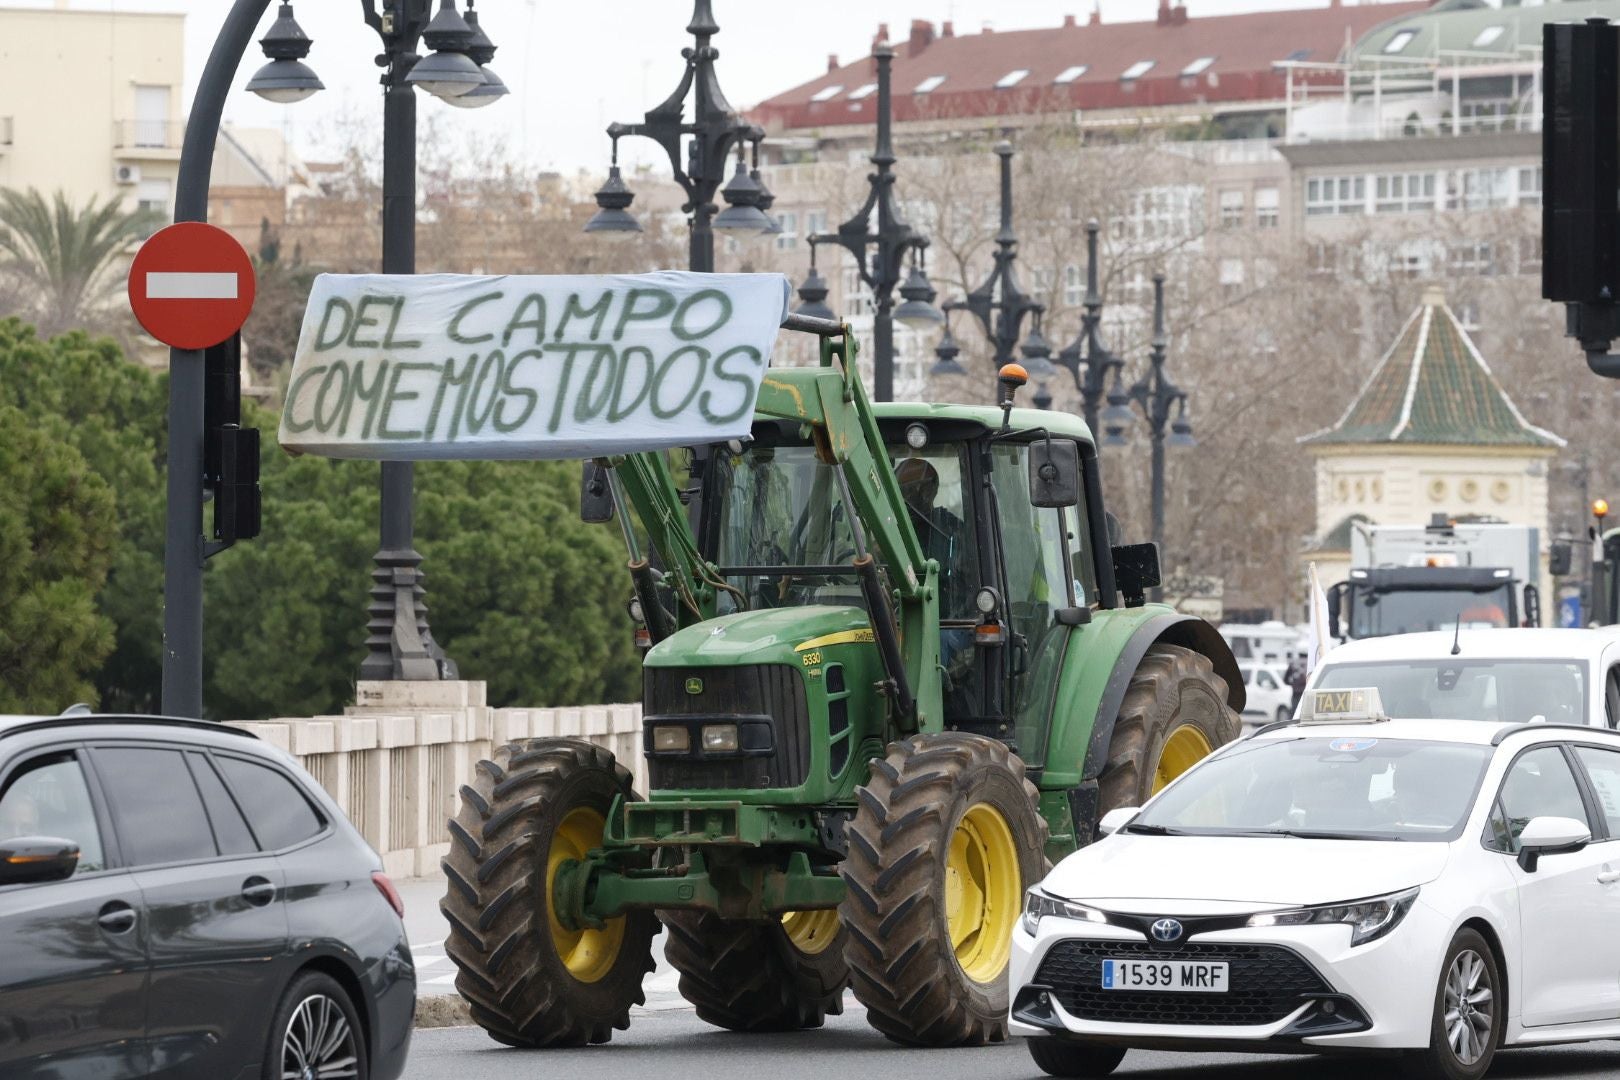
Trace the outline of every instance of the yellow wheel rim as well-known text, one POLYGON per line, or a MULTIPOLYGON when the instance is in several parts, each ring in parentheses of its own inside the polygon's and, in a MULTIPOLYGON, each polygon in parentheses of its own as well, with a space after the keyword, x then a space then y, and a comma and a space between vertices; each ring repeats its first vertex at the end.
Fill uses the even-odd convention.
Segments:
POLYGON ((1153 790, 1155 794, 1212 752, 1212 747, 1202 731, 1190 724, 1185 724, 1172 731, 1162 749, 1155 769, 1153 790))
POLYGON ((952 835, 946 866, 945 893, 948 934, 959 965, 968 978, 979 984, 988 984, 999 978, 1007 968, 1013 930, 1024 888, 1015 841, 1004 817, 991 805, 977 804, 967 810, 952 835))
POLYGON ((837 909, 820 909, 785 913, 782 917, 783 928, 795 949, 806 955, 817 955, 824 951, 836 938, 839 926, 837 909))
POLYGON ((569 930, 557 920, 553 901, 557 869, 565 861, 583 859, 590 850, 601 846, 605 824, 604 817, 592 808, 580 807, 567 814, 555 831, 547 857, 546 890, 548 919, 553 942, 566 969, 576 980, 586 983, 598 981, 610 971, 616 961, 624 935, 625 917, 607 920, 604 929, 569 930))

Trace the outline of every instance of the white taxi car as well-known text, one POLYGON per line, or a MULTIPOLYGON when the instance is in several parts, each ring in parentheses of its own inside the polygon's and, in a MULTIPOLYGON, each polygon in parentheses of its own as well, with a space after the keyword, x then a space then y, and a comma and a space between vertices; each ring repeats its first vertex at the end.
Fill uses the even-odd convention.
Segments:
POLYGON ((1582 629, 1544 628, 1467 629, 1405 634, 1352 641, 1332 649, 1316 669, 1308 686, 1314 688, 1376 687, 1391 715, 1407 718, 1419 717, 1588 724, 1613 728, 1620 726, 1620 627, 1582 629))
POLYGON ((1300 1052, 1396 1052, 1409 1075, 1451 1080, 1477 1080, 1500 1047, 1620 1038, 1620 733, 1556 725, 1384 719, 1376 689, 1307 692, 1299 720, 1226 746, 1172 783, 1140 809, 1113 810, 1103 821, 1104 839, 1066 858, 1030 894, 1013 942, 1011 1019, 1039 1067, 1057 1076, 1107 1076, 1131 1048, 1300 1052))

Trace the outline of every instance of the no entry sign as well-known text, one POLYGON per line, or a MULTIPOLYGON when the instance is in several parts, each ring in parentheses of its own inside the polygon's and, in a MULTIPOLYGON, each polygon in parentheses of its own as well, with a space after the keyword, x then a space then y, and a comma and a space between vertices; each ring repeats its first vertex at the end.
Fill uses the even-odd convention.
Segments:
POLYGON ((181 349, 204 349, 223 342, 241 328, 251 310, 256 286, 254 271, 246 251, 228 232, 206 223, 180 222, 158 231, 144 243, 131 264, 127 289, 133 312, 144 329, 160 342, 181 349))

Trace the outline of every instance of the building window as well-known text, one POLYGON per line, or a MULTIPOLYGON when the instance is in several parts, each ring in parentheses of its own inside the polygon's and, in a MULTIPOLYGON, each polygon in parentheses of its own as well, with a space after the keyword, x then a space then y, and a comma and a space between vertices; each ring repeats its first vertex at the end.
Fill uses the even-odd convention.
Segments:
POLYGON ((155 179, 144 179, 138 184, 136 192, 137 208, 142 211, 156 212, 166 217, 170 214, 172 194, 172 182, 168 177, 155 179))
POLYGON ((914 89, 914 93, 919 94, 926 94, 931 92, 938 88, 946 79, 946 75, 931 75, 920 82, 914 89))
POLYGON ((160 148, 168 146, 168 127, 171 87, 165 86, 136 85, 134 89, 135 121, 132 141, 134 146, 146 148, 160 148))
POLYGON ((776 250, 785 251, 797 250, 799 243, 799 239, 797 231, 798 221, 796 212, 780 212, 777 216, 782 231, 775 238, 776 250))
POLYGON ((1366 212, 1366 176, 1326 176, 1307 179, 1306 189, 1306 216, 1338 214, 1360 214, 1366 212))
POLYGON ((1495 24, 1486 27, 1479 32, 1473 40, 1472 46, 1476 48, 1482 48, 1490 45, 1500 38, 1504 31, 1504 26, 1500 24, 1495 24))
POLYGON ((1075 264, 1068 264, 1064 270, 1064 280, 1063 301, 1065 305, 1072 308, 1080 306, 1083 302, 1085 287, 1084 275, 1079 266, 1075 264))
POLYGON ((1473 210, 1502 208, 1509 205, 1511 194, 1510 189, 1511 171, 1506 167, 1476 168, 1456 172, 1454 190, 1450 193, 1452 207, 1473 210))
POLYGON ((1279 191, 1277 187, 1262 187, 1256 189, 1254 201, 1257 228, 1276 228, 1280 224, 1279 191))
POLYGON ((1194 60, 1183 68, 1180 74, 1184 76, 1196 76, 1207 70, 1215 62, 1216 56, 1204 56, 1194 60))
POLYGON ((1493 244, 1485 241, 1470 241, 1450 246, 1448 260, 1451 274, 1458 277, 1469 276, 1494 276, 1497 272, 1493 244))
POLYGON ((850 92, 848 99, 852 101, 864 99, 874 93, 878 88, 878 84, 874 82, 865 84, 850 92))
POLYGON ((1245 269, 1243 261, 1237 258, 1225 258, 1220 261, 1218 271, 1218 281, 1224 292, 1229 296, 1234 296, 1241 292, 1245 279, 1245 269))
POLYGON ((874 310, 871 294, 861 276, 858 268, 851 266, 844 266, 842 273, 842 284, 843 312, 849 316, 871 316, 874 310))
POLYGON ((1155 66, 1156 60, 1139 60, 1128 67, 1120 76, 1121 81, 1128 81, 1140 78, 1155 66))
POLYGON ((1404 212, 1431 210, 1435 209, 1436 179, 1434 173, 1412 173, 1408 174, 1380 174, 1375 179, 1375 210, 1379 213, 1404 212))
POLYGON ((1427 277, 1430 272, 1432 259, 1429 244, 1421 241, 1408 241, 1403 243, 1390 253, 1388 264, 1389 276, 1393 279, 1412 280, 1427 277))
POLYGON ((1542 236, 1538 233, 1534 235, 1521 236, 1518 241, 1518 273, 1525 275, 1537 275, 1541 273, 1543 257, 1542 250, 1542 236))
POLYGON ((1543 183, 1543 166, 1521 167, 1518 171, 1518 206, 1538 206, 1542 205, 1543 183))
POLYGON ((1070 84, 1082 76, 1088 71, 1088 65, 1080 64, 1067 67, 1054 78, 1053 83, 1058 84, 1070 84))
POLYGON ((997 89, 1012 88, 1029 75, 1029 69, 1014 69, 1003 76, 994 84, 997 89))
POLYGON ((1460 302, 1455 309, 1455 313, 1460 324, 1465 331, 1474 332, 1480 329, 1479 317, 1480 309, 1477 301, 1468 300, 1460 302))
POLYGON ((1404 29, 1395 33, 1384 46, 1382 52, 1386 54, 1396 54, 1402 52, 1411 42, 1415 38, 1417 31, 1413 29, 1404 29))
POLYGON ((824 87, 809 98, 813 102, 825 102, 837 96, 844 88, 842 84, 835 84, 824 87))
POLYGON ((1194 185, 1148 187, 1133 194, 1129 208, 1124 216, 1113 218, 1113 235, 1118 239, 1135 241, 1152 240, 1182 240, 1196 235, 1202 231, 1204 202, 1207 196, 1202 189, 1194 185))
POLYGON ((1219 192, 1219 221, 1222 228, 1236 228, 1244 225, 1245 211, 1245 201, 1244 192, 1239 189, 1227 189, 1219 192))
POLYGON ((1477 100, 1462 102, 1458 127, 1461 132, 1496 132, 1510 127, 1514 104, 1511 100, 1477 100))
POLYGON ((807 211, 805 217, 805 231, 807 236, 821 235, 827 231, 827 213, 823 210, 807 211))

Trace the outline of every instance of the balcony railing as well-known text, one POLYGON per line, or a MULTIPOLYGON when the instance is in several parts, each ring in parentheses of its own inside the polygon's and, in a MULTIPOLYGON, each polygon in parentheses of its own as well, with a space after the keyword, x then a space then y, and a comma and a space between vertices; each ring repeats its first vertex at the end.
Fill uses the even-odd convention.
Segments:
POLYGON ((114 148, 120 150, 168 150, 177 151, 181 148, 184 132, 184 124, 163 121, 132 119, 114 120, 114 148))

